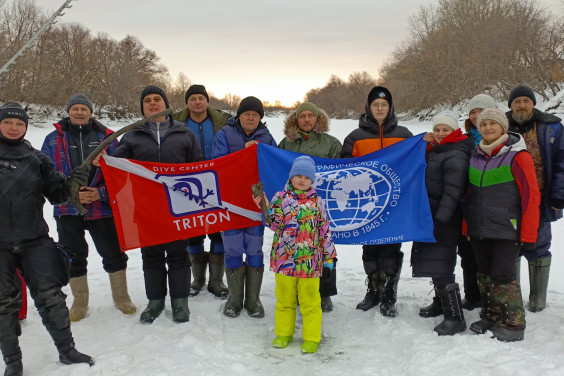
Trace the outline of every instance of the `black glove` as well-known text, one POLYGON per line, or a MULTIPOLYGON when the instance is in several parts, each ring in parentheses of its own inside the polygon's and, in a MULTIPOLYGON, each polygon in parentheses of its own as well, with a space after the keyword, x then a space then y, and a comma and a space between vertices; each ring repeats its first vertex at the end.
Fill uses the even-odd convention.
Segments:
POLYGON ((88 183, 89 173, 91 166, 90 165, 83 167, 81 166, 74 168, 70 176, 69 183, 71 187, 73 183, 77 183, 79 187, 86 186, 87 186, 88 183))
POLYGON ((536 248, 536 243, 532 243, 524 242, 522 244, 522 250, 527 251, 534 251, 536 248))

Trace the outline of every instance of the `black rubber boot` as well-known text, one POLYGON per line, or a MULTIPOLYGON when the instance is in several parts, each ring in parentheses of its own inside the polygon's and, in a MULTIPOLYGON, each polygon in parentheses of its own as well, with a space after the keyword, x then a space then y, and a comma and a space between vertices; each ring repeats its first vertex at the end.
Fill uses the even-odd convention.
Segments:
POLYGON ((249 316, 256 318, 263 318, 265 314, 263 305, 260 300, 260 294, 264 271, 264 266, 257 268, 251 267, 247 265, 246 269, 245 292, 245 299, 244 306, 249 316))
POLYGON ((148 304, 145 310, 141 313, 140 318, 140 322, 146 324, 152 324, 155 319, 161 314, 164 309, 165 299, 161 299, 149 300, 148 304))
POLYGON ((229 297, 224 307, 223 311, 224 315, 231 317, 238 317, 243 307, 246 265, 244 264, 240 268, 234 269, 226 269, 225 271, 229 292, 229 297))
POLYGON ((325 296, 327 297, 321 297, 321 306, 322 312, 329 312, 333 311, 333 304, 330 296, 325 296))
POLYGON ((442 305, 444 314, 444 320, 434 328, 434 331, 438 333, 439 336, 453 335, 462 332, 466 330, 466 324, 463 313, 461 301, 459 285, 456 283, 452 283, 443 288, 438 288, 438 291, 442 305))
POLYGON ((84 363, 88 364, 93 367, 94 363, 94 359, 87 355, 79 352, 73 347, 68 351, 59 355, 60 362, 67 365, 84 363))
POLYGON ((380 307, 380 312, 383 316, 392 318, 397 316, 398 313, 395 304, 397 300, 397 292, 403 261, 403 253, 401 253, 394 258, 385 258, 381 259, 381 273, 383 272, 385 276, 383 295, 381 298, 380 307))
POLYGON ((188 297, 184 298, 171 298, 171 304, 173 319, 173 321, 179 323, 188 322, 190 313, 188 305, 188 297))
POLYGON ((378 305, 380 301, 380 293, 378 290, 379 285, 378 276, 378 271, 379 265, 378 261, 363 261, 364 270, 367 275, 365 282, 367 289, 366 294, 364 298, 361 302, 357 304, 356 309, 366 311, 378 305))
POLYGON ((21 360, 22 359, 19 359, 6 364, 5 373, 4 371, 4 376, 22 376, 23 374, 23 364, 21 360))
POLYGON ((204 286, 206 282, 206 272, 208 261, 208 253, 204 253, 197 254, 191 254, 189 255, 191 263, 191 269, 193 280, 190 286, 190 295, 193 296, 198 295, 204 286))
POLYGON ((435 295, 431 304, 427 306, 423 307, 421 307, 419 312, 419 316, 426 318, 437 317, 443 314, 443 307, 436 286, 434 286, 434 289, 435 295))
POLYGON ((551 262, 551 255, 549 257, 532 261, 529 262, 529 270, 530 290, 528 310, 532 312, 539 312, 545 309, 546 307, 547 292, 549 277, 551 262))
POLYGON ((229 295, 229 291, 227 286, 223 283, 223 279, 225 267, 224 262, 224 254, 209 254, 209 280, 207 290, 215 296, 221 299, 226 299, 229 295))

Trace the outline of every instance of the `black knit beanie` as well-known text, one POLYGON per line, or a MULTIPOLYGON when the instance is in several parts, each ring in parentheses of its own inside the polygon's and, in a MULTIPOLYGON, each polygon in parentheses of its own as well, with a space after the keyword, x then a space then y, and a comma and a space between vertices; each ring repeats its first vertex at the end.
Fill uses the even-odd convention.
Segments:
POLYGON ((146 87, 142 91, 140 99, 141 112, 143 116, 144 115, 143 108, 143 101, 146 96, 150 94, 156 94, 160 95, 163 99, 168 110, 170 107, 168 99, 165 93, 160 87, 154 85, 150 85, 146 87))
POLYGON ((249 97, 244 98, 239 105, 238 109, 237 110, 237 116, 247 111, 252 111, 257 112, 260 116, 261 120, 264 116, 264 110, 262 102, 257 98, 253 96, 249 96, 249 97))
POLYGON ((526 97, 530 98, 533 102, 534 105, 536 105, 536 99, 535 95, 533 91, 529 86, 522 84, 513 89, 510 94, 508 100, 508 107, 511 108, 511 104, 516 98, 521 97, 526 97))
POLYGON ((194 84, 189 87, 185 94, 185 102, 187 102, 190 96, 196 94, 200 94, 204 96, 207 100, 209 103, 209 97, 207 91, 206 92, 205 86, 196 84, 194 84))
POLYGON ((375 86, 370 92, 368 98, 368 105, 370 105, 374 100, 379 99, 383 99, 387 101, 390 106, 391 106, 392 102, 392 97, 390 91, 386 88, 382 86, 375 86))
MULTIPOLYGON (((16 102, 8 102, 0 107, 0 122, 5 119, 12 118, 18 119, 24 122, 26 126, 26 133, 29 119, 27 114, 20 104, 16 102)), ((25 132, 21 137, 17 139, 9 139, 5 137, 0 133, 0 138, 5 142, 15 144, 21 142, 25 136, 25 132)))

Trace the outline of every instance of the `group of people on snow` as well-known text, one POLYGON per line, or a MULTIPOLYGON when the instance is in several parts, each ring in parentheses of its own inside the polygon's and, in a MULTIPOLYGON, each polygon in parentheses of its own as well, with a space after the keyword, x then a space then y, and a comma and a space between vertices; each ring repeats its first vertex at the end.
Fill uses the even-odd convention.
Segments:
MULTIPOLYGON (((303 102, 285 118, 284 139, 277 145, 263 120, 265 108, 257 97, 243 98, 234 117, 208 106, 209 97, 203 85, 192 85, 185 94, 186 110, 151 120, 110 144, 91 166, 84 166, 85 158, 113 132, 93 117, 93 104, 83 93, 72 96, 67 103, 68 116, 56 123, 39 152, 25 140, 29 117, 19 103, 9 102, 0 108, 0 346, 7 367, 5 375, 24 374, 18 339, 21 332, 18 316, 24 292, 17 274, 21 273, 45 325, 59 351, 61 363, 94 363, 93 358, 76 351, 69 323, 86 317, 89 298, 85 229, 89 232, 109 276, 114 306, 126 315, 137 311, 127 292, 127 255, 121 251, 98 158, 103 154, 142 161, 169 163, 188 163, 222 157, 260 142, 303 154, 295 160, 285 186, 271 198, 254 196, 257 207, 264 199, 274 234, 269 268, 276 273, 275 347, 284 348, 293 340, 297 305, 303 316, 302 352, 316 352, 321 338, 321 312, 333 311, 331 296, 337 295, 337 256, 323 202, 315 192, 315 161, 308 156, 327 158, 351 158, 366 155, 413 136, 407 128, 398 124, 390 90, 377 85, 368 94, 360 125, 341 142, 329 134, 329 116, 313 103, 303 102), (50 238, 42 211, 45 197, 53 204, 59 243, 50 238), (69 202, 71 182, 81 187, 78 196, 87 213, 83 215, 69 202), (69 282, 74 300, 69 312, 61 288, 69 282)), ((414 242, 410 253, 414 277, 431 277, 435 293, 431 305, 420 308, 420 317, 445 316, 435 330, 439 335, 453 335, 467 329, 463 311, 481 307, 480 320, 469 326, 474 333, 490 331, 502 342, 524 339, 525 315, 519 282, 521 255, 528 259, 531 288, 528 307, 533 313, 545 309, 550 263, 551 223, 561 217, 564 206, 564 138, 560 119, 535 108, 536 98, 531 88, 520 84, 509 93, 509 112, 502 112, 491 97, 481 93, 470 100, 464 135, 455 114, 446 110, 434 117, 431 131, 423 137, 427 143, 425 180, 434 227, 435 243, 414 242), (463 300, 454 273, 457 251, 461 258, 465 296, 463 300)), ((223 315, 236 318, 244 308, 251 317, 260 318, 266 315, 260 297, 264 268, 263 241, 264 226, 256 226, 210 234, 210 252, 204 251, 204 236, 141 248, 147 305, 140 315, 140 322, 150 324, 163 312, 168 292, 174 322, 189 322, 188 296, 198 294, 206 284, 211 294, 226 300, 223 315)), ((377 306, 384 317, 395 317, 398 313, 396 303, 404 255, 399 244, 363 245, 362 261, 368 290, 356 308, 365 311, 377 306)), ((148 118, 170 108, 165 91, 151 84, 142 91, 140 99, 141 114, 148 118)))

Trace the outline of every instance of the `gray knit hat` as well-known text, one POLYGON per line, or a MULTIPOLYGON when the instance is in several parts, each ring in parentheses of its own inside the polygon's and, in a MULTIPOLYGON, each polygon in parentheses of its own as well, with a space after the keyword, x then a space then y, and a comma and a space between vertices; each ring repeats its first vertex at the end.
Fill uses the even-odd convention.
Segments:
POLYGON ((436 115, 433 119, 433 130, 437 125, 441 124, 449 126, 449 127, 455 131, 459 129, 460 128, 458 122, 458 116, 451 111, 444 111, 436 115))
POLYGON ((478 129, 480 131, 480 125, 483 121, 488 120, 492 120, 496 122, 501 125, 505 133, 507 133, 509 127, 508 120, 506 114, 502 111, 496 108, 497 109, 487 109, 481 112, 477 119, 478 129))
POLYGON ((497 106, 495 100, 490 96, 486 94, 478 94, 471 99, 468 104, 468 112, 470 113, 472 110, 477 109, 483 109, 481 110, 490 109, 494 108, 493 109, 497 108, 497 106))
POLYGON ((80 104, 87 106, 90 110, 92 113, 93 111, 93 105, 89 98, 86 95, 82 94, 77 94, 73 96, 68 100, 66 110, 68 114, 69 110, 73 105, 80 104))

